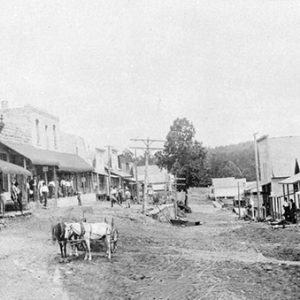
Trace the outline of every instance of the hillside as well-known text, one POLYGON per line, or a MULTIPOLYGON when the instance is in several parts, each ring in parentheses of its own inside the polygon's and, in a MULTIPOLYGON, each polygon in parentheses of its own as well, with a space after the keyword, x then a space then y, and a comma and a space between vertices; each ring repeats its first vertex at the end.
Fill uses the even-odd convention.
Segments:
POLYGON ((222 177, 229 177, 231 176, 239 178, 245 177, 249 181, 255 180, 255 161, 254 146, 252 141, 247 142, 225 146, 220 146, 213 148, 207 148, 208 152, 207 156, 209 169, 209 173, 211 178, 222 177))

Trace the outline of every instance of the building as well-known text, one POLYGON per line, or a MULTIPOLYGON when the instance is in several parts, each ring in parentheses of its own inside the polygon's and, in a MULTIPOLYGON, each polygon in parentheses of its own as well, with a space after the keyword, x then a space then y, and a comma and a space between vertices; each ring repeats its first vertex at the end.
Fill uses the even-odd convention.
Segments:
POLYGON ((239 179, 237 179, 233 177, 228 177, 226 178, 212 178, 212 189, 211 187, 213 198, 216 200, 220 200, 225 204, 223 205, 232 206, 236 204, 235 202, 242 199, 246 185, 246 180, 245 178, 239 179))
MULTIPOLYGON (((258 157, 259 163, 260 183, 262 187, 263 200, 263 204, 266 210, 266 215, 273 215, 282 212, 283 198, 284 198, 283 191, 283 187, 280 182, 295 174, 295 163, 300 154, 300 136, 272 137, 265 135, 258 139, 257 142, 258 157)), ((286 194, 293 193, 293 187, 290 186, 291 190, 286 194)))
MULTIPOLYGON (((58 118, 42 110, 29 105, 23 107, 13 108, 9 108, 7 101, 2 101, 1 106, 0 113, 3 117, 5 125, 0 135, 0 155, 1 159, 17 164, 27 169, 34 175, 48 182, 53 180, 57 183, 63 178, 72 180, 75 191, 88 192, 92 191, 91 180, 92 166, 88 164, 86 160, 79 156, 76 152, 76 146, 74 151, 66 151, 62 140, 65 136, 60 132, 60 123, 58 118)), ((57 185, 56 194, 58 191, 58 184, 57 185)))
MULTIPOLYGON (((152 185, 152 188, 154 192, 165 192, 171 190, 170 187, 172 179, 172 176, 170 175, 166 169, 161 169, 156 165, 149 165, 148 168, 148 183, 152 185)), ((145 166, 138 166, 137 169, 137 175, 138 181, 142 184, 144 184, 145 180, 145 166)))

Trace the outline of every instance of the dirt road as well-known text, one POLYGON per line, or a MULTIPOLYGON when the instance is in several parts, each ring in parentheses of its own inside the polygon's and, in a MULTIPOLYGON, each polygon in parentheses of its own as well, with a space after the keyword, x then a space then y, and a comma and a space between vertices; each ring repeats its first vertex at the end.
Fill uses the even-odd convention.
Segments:
POLYGON ((83 261, 83 253, 69 263, 59 264, 59 246, 51 244, 50 225, 64 218, 82 217, 82 209, 77 207, 62 208, 36 211, 33 216, 9 222, 8 227, 0 232, 0 299, 216 299, 299 299, 300 291, 300 280, 299 247, 300 241, 299 228, 273 230, 265 224, 239 222, 231 212, 213 208, 208 202, 192 207, 193 213, 190 218, 204 222, 202 226, 188 227, 172 227, 172 225, 159 223, 138 213, 138 208, 124 209, 117 207, 111 208, 105 203, 95 203, 95 205, 83 208, 85 216, 91 223, 113 217, 120 233, 119 247, 111 262, 107 261, 101 245, 97 245, 91 262, 83 261))

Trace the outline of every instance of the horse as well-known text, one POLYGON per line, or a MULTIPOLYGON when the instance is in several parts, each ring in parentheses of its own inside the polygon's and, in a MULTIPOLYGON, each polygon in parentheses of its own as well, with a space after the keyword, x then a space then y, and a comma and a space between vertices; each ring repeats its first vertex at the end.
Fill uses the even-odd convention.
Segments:
MULTIPOLYGON (((52 233, 52 240, 54 244, 56 240, 57 241, 60 247, 61 254, 61 258, 63 259, 67 257, 67 252, 66 248, 68 239, 65 238, 65 232, 66 226, 70 223, 61 222, 54 225, 53 225, 51 229, 52 233)), ((75 250, 75 255, 78 256, 78 254, 77 247, 72 246, 72 250, 74 255, 74 248, 75 250)))
POLYGON ((109 260, 111 260, 111 255, 116 251, 117 247, 118 233, 117 229, 114 224, 113 219, 109 225, 106 220, 101 223, 87 223, 83 222, 79 223, 70 223, 66 224, 65 233, 65 239, 69 239, 73 237, 78 238, 83 240, 83 244, 86 251, 84 259, 85 260, 89 259, 90 260, 92 259, 90 245, 90 240, 100 240, 104 239, 107 249, 107 255, 109 260))
POLYGON ((54 244, 56 240, 57 241, 60 247, 61 255, 61 259, 66 258, 67 254, 66 248, 67 240, 65 237, 65 232, 66 224, 62 222, 52 226, 52 240, 54 244))

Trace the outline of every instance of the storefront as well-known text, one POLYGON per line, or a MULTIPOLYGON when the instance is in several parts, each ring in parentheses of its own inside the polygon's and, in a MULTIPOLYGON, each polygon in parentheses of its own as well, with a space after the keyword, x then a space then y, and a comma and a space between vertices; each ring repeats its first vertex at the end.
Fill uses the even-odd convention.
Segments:
POLYGON ((4 213, 7 204, 12 204, 11 197, 11 187, 12 181, 16 181, 18 184, 21 191, 22 199, 22 203, 26 204, 28 200, 27 198, 26 185, 27 178, 32 175, 29 171, 19 166, 0 159, 0 193, 1 197, 0 198, 0 213, 4 213))
POLYGON ((48 185, 50 181, 54 182, 55 196, 65 196, 65 195, 62 183, 67 182, 71 185, 73 190, 77 192, 86 193, 92 192, 92 175, 93 168, 79 156, 75 154, 64 153, 53 151, 39 149, 27 144, 21 144, 10 142, 1 142, 0 145, 5 151, 10 159, 19 164, 23 161, 23 166, 31 172, 33 176, 36 176, 36 184, 43 181, 48 185))

